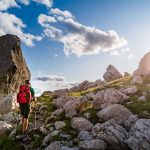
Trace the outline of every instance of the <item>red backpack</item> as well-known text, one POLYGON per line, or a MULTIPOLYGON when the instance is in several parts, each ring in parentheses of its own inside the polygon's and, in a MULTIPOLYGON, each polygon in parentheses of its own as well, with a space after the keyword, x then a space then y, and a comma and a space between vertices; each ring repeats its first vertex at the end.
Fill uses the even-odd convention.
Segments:
POLYGON ((31 98, 30 86, 26 85, 21 85, 20 88, 19 92, 17 96, 17 99, 18 103, 22 104, 26 104, 30 102, 31 98))

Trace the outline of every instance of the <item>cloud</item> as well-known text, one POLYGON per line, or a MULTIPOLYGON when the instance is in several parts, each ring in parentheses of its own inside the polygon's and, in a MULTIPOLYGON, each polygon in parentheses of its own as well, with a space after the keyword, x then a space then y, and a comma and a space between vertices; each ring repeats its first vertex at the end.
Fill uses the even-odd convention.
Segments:
POLYGON ((16 0, 19 2, 25 5, 29 5, 30 4, 30 0, 16 0))
POLYGON ((109 53, 111 54, 110 55, 114 56, 118 56, 119 55, 119 51, 113 51, 109 53))
POLYGON ((38 3, 41 4, 42 4, 48 7, 52 7, 53 1, 54 0, 33 0, 33 1, 38 3))
POLYGON ((44 28, 44 35, 47 37, 57 41, 63 43, 64 47, 64 51, 67 56, 74 54, 78 56, 86 55, 97 54, 102 51, 110 51, 124 46, 128 43, 127 42, 124 38, 119 37, 119 35, 114 31, 113 30, 106 32, 103 31, 94 27, 84 26, 86 25, 81 24, 75 20, 75 17, 68 11, 62 11, 58 9, 52 9, 50 12, 50 16, 45 15, 41 20, 41 15, 39 16, 38 21, 40 25, 44 28), (51 21, 54 19, 49 19, 50 17, 54 17, 55 21, 51 21), (62 28, 59 25, 59 29, 57 24, 61 24, 62 28))
POLYGON ((134 58, 134 55, 133 54, 129 54, 128 57, 129 60, 134 58))
POLYGON ((14 7, 19 7, 16 2, 15 0, 1 0, 0 3, 0 11, 5 11, 9 8, 14 7))
POLYGON ((23 29, 27 27, 26 26, 22 21, 22 20, 15 16, 15 15, 7 13, 4 13, 0 12, 0 35, 10 34, 14 34, 18 36, 23 42, 24 43, 28 46, 32 46, 34 45, 33 41, 40 41, 42 38, 40 36, 36 36, 29 33, 25 33, 24 34, 23 29))
POLYGON ((132 50, 129 48, 125 48, 120 50, 122 51, 120 52, 130 52, 132 50))
POLYGON ((35 78, 34 79, 34 80, 43 81, 65 81, 64 77, 56 75, 41 75, 43 76, 39 76, 35 78))
POLYGON ((52 91, 60 89, 70 88, 76 85, 79 85, 75 82, 70 82, 66 81, 66 80, 63 76, 57 75, 39 75, 41 76, 34 77, 31 81, 32 87, 38 89, 37 92, 35 90, 37 96, 38 95, 42 94, 42 92, 47 91, 52 91))

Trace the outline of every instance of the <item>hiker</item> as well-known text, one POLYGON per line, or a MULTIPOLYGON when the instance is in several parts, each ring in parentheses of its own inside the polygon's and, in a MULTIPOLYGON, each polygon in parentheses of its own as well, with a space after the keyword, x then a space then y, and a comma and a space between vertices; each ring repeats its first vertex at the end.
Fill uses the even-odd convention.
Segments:
POLYGON ((28 128, 28 119, 30 111, 30 105, 31 101, 35 101, 36 100, 34 90, 31 86, 30 82, 31 81, 27 80, 25 81, 25 85, 21 85, 19 91, 19 93, 17 95, 17 102, 19 103, 20 113, 21 111, 22 120, 23 130, 22 128, 23 134, 26 133, 26 132, 28 128))

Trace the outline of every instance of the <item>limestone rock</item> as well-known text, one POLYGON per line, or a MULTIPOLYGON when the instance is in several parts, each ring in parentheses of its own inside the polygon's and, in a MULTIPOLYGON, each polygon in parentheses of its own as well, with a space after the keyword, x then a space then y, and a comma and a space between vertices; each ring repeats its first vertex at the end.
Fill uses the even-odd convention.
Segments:
POLYGON ((58 130, 63 129, 66 125, 66 123, 62 121, 56 121, 54 124, 54 125, 57 131, 58 130))
POLYGON ((125 94, 115 89, 105 89, 107 90, 103 90, 97 93, 96 92, 95 99, 93 101, 93 107, 98 110, 101 109, 102 109, 113 104, 124 104, 122 103, 127 102, 129 97, 125 94))
POLYGON ((71 124, 72 128, 78 131, 90 131, 92 129, 93 125, 93 124, 86 119, 82 117, 77 117, 79 118, 74 117, 71 121, 71 124))
POLYGON ((135 124, 132 127, 129 133, 129 137, 130 136, 128 140, 126 141, 129 147, 133 150, 150 150, 150 119, 140 119, 138 120, 137 120, 135 124))
POLYGON ((135 94, 138 90, 139 89, 135 86, 128 86, 130 87, 125 87, 119 90, 120 91, 123 93, 128 94, 135 94))
POLYGON ((123 125, 124 125, 125 121, 133 114, 129 111, 131 110, 129 110, 122 105, 118 104, 114 104, 114 105, 109 106, 98 112, 97 115, 100 119, 102 121, 107 121, 111 119, 114 119, 118 124, 123 125))
POLYGON ((12 125, 8 124, 4 121, 0 121, 0 135, 4 135, 6 132, 11 130, 12 129, 12 125))
POLYGON ((123 77, 119 71, 112 65, 109 65, 106 70, 106 71, 103 76, 103 77, 107 82, 111 81, 122 78, 123 77))
POLYGON ((85 141, 89 141, 93 139, 93 138, 90 132, 86 131, 81 131, 78 135, 78 139, 85 141))
POLYGON ((95 139, 97 140, 85 141, 81 141, 79 144, 79 148, 82 150, 105 150, 106 148, 107 147, 105 142, 99 139, 95 139))
POLYGON ((110 150, 129 150, 129 148, 125 142, 128 138, 128 133, 123 127, 119 125, 113 120, 109 120, 109 121, 102 124, 99 123, 94 126, 92 132, 93 136, 94 136, 99 139, 103 141, 107 144, 107 148, 110 150))
POLYGON ((135 71, 134 70, 133 76, 139 76, 150 77, 150 64, 149 66, 150 62, 150 52, 148 52, 148 53, 144 55, 144 56, 140 61, 138 69, 135 71))
POLYGON ((14 114, 11 112, 8 113, 3 115, 2 119, 7 123, 9 124, 13 124, 17 122, 17 120, 16 120, 18 116, 16 116, 18 115, 14 113, 14 114))
POLYGON ((141 76, 139 75, 134 75, 132 80, 131 83, 132 84, 142 84, 143 82, 143 80, 141 76))
POLYGON ((1 99, 0 100, 0 113, 3 114, 9 113, 11 111, 15 109, 18 105, 16 101, 16 96, 17 95, 13 94, 12 95, 4 97, 1 99))
POLYGON ((127 72, 124 72, 124 77, 132 76, 131 75, 131 74, 127 72))
POLYGON ((19 85, 25 81, 26 79, 30 79, 30 72, 28 68, 22 53, 20 40, 17 36, 13 35, 7 34, 8 35, 0 36, 0 97, 2 97, 5 95, 12 94, 10 93, 15 93, 18 88, 18 84, 19 85))

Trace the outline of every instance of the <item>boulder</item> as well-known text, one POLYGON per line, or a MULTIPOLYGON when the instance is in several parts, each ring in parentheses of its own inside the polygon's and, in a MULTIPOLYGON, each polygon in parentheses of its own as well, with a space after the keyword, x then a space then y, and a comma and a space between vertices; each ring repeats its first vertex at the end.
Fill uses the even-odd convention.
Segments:
POLYGON ((9 113, 11 111, 15 109, 18 105, 16 101, 16 96, 17 95, 13 94, 12 95, 4 97, 0 99, 0 113, 3 114, 9 113))
POLYGON ((47 146, 45 150, 61 150, 62 145, 61 144, 59 141, 55 141, 57 142, 52 142, 48 147, 47 146))
POLYGON ((58 130, 63 129, 66 125, 66 123, 62 121, 56 121, 54 124, 54 125, 57 131, 58 130))
POLYGON ((75 116, 76 114, 77 116, 77 111, 80 111, 80 109, 83 103, 85 103, 87 100, 87 98, 83 96, 84 97, 79 97, 73 98, 73 99, 66 102, 63 106, 64 112, 65 110, 65 115, 67 118, 71 118, 75 116))
POLYGON ((61 108, 59 109, 55 110, 52 115, 59 116, 65 111, 61 108))
POLYGON ((129 133, 129 139, 126 140, 127 143, 129 147, 133 150, 150 150, 150 119, 141 119, 137 120, 135 124, 132 127, 129 133))
POLYGON ((102 109, 113 104, 122 104, 128 101, 129 97, 125 94, 115 89, 112 88, 110 89, 103 90, 97 93, 96 92, 95 99, 93 101, 93 107, 98 110, 101 109, 102 109))
POLYGON ((132 80, 131 83, 132 84, 142 84, 143 82, 143 81, 142 77, 138 75, 134 75, 132 80))
POLYGON ((133 76, 139 76, 150 77, 150 64, 149 66, 150 62, 150 52, 148 52, 148 53, 144 55, 144 56, 140 61, 138 69, 135 71, 134 70, 133 76))
POLYGON ((16 92, 18 89, 18 85, 22 84, 26 79, 30 79, 30 72, 28 68, 22 53, 20 40, 17 36, 13 35, 7 34, 8 35, 0 36, 0 97, 2 97, 5 95, 11 94, 16 92))
POLYGON ((129 110, 122 105, 118 104, 114 104, 114 105, 109 106, 98 112, 97 115, 101 121, 107 121, 113 119, 119 124, 122 125, 126 124, 125 123, 125 121, 133 114, 129 111, 131 110, 129 110))
POLYGON ((86 119, 82 117, 77 117, 79 118, 75 117, 71 120, 71 124, 72 128, 78 131, 88 131, 92 130, 93 124, 86 119))
POLYGON ((78 139, 79 139, 83 141, 89 141, 93 139, 93 138, 90 132, 88 131, 81 131, 78 135, 78 139))
POLYGON ((123 127, 119 125, 113 120, 109 120, 109 121, 102 124, 99 123, 94 126, 92 130, 92 134, 94 137, 99 139, 103 141, 107 144, 107 149, 110 150, 130 150, 126 143, 125 144, 125 140, 129 139, 128 138, 128 133, 123 127))
POLYGON ((0 121, 0 135, 5 135, 6 133, 12 129, 12 125, 9 124, 4 121, 0 121))
POLYGON ((19 120, 16 120, 18 116, 17 115, 17 114, 10 112, 8 113, 3 115, 2 119, 7 123, 9 124, 13 124, 17 122, 19 120))
POLYGON ((99 139, 94 139, 96 140, 87 141, 83 141, 79 142, 79 148, 82 150, 105 150, 107 146, 105 142, 99 139))
POLYGON ((124 72, 124 77, 128 77, 132 75, 131 74, 127 72, 124 72))
POLYGON ((69 90, 67 89, 58 89, 60 90, 55 90, 53 93, 54 98, 55 97, 59 97, 66 96, 69 92, 69 90))
POLYGON ((139 89, 135 86, 128 86, 130 87, 121 88, 119 91, 126 94, 135 94, 138 90, 139 89))
POLYGON ((123 77, 119 71, 112 65, 109 65, 106 70, 106 71, 103 76, 103 77, 107 82, 111 81, 122 78, 123 77))

